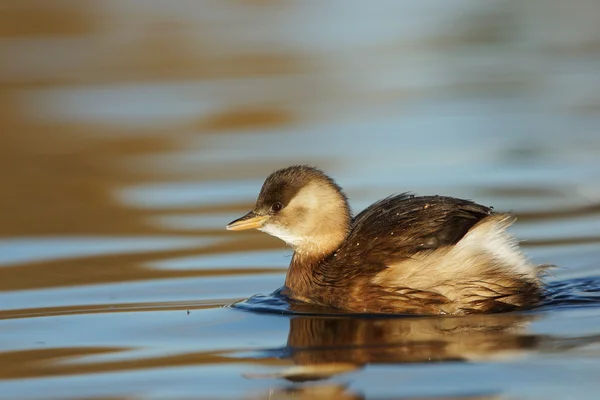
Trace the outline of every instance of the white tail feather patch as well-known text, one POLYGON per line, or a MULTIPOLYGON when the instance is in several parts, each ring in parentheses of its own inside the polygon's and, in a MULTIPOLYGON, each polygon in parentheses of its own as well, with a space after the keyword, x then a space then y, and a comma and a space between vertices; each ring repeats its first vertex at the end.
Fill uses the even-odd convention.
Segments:
POLYGON ((537 267, 520 251, 517 240, 505 230, 514 222, 516 218, 509 214, 499 214, 487 218, 476 225, 457 243, 455 248, 450 252, 466 252, 474 255, 484 253, 493 257, 515 273, 533 279, 537 279, 537 267))
POLYGON ((506 285, 511 280, 518 282, 523 280, 538 281, 540 268, 531 263, 519 249, 516 241, 506 230, 515 219, 512 215, 498 214, 489 217, 475 225, 460 241, 450 248, 441 248, 435 251, 416 254, 409 260, 402 260, 379 273, 373 281, 377 284, 392 287, 406 287, 439 293, 451 300, 458 301, 468 294, 462 284, 467 283, 470 291, 476 295, 479 289, 471 285, 481 280, 493 282, 497 280, 499 285, 506 285))

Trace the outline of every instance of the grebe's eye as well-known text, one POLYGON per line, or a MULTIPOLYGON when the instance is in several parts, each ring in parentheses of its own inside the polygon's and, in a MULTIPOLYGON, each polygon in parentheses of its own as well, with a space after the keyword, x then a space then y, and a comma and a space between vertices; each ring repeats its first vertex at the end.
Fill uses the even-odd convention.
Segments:
POLYGON ((280 212, 283 207, 282 203, 278 202, 275 202, 271 207, 271 212, 275 213, 280 212))

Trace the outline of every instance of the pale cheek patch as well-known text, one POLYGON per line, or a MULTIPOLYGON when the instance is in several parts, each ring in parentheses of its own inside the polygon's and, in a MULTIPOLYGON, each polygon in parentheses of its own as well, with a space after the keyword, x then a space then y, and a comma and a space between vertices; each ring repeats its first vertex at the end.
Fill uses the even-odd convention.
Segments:
POLYGON ((331 188, 321 183, 311 183, 299 191, 289 204, 287 209, 303 209, 310 210, 312 214, 323 215, 338 212, 343 208, 344 204, 339 194, 331 188))
POLYGON ((273 224, 265 224, 263 227, 258 229, 258 230, 281 239, 292 247, 298 244, 302 241, 302 237, 293 234, 280 226, 273 224))

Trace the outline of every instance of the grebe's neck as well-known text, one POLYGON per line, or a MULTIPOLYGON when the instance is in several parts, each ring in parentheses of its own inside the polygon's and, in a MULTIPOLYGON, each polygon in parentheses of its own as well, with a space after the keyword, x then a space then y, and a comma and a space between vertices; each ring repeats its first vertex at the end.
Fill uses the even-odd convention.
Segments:
POLYGON ((310 300, 308 294, 312 292, 312 288, 319 280, 321 275, 318 269, 330 254, 323 255, 319 256, 315 255, 308 255, 295 252, 292 257, 287 273, 285 281, 285 286, 291 291, 291 295, 296 299, 306 301, 310 300))

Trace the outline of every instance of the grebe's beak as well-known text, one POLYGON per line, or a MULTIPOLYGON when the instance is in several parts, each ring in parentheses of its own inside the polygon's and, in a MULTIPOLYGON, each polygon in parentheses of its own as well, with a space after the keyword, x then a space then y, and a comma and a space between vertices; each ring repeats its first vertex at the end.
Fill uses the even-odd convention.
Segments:
POLYGON ((260 215, 254 212, 255 211, 251 211, 240 218, 233 221, 227 225, 226 229, 236 231, 251 229, 257 229, 262 227, 269 218, 269 216, 260 215))

